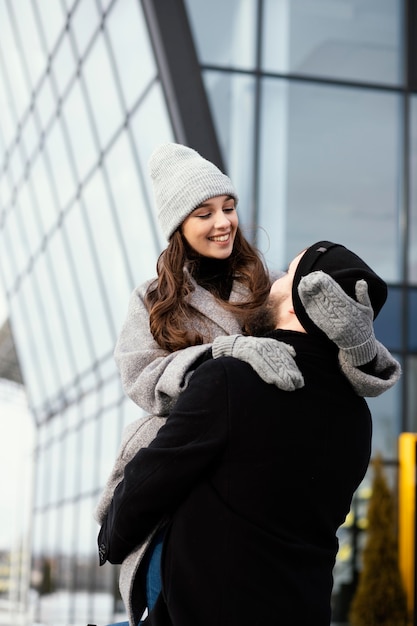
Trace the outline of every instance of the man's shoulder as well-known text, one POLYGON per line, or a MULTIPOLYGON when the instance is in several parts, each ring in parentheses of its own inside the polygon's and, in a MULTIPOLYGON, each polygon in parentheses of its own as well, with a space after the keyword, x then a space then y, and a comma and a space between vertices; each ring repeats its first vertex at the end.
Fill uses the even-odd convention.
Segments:
POLYGON ((215 377, 224 376, 228 378, 235 375, 246 377, 252 377, 259 378, 252 367, 244 361, 238 358, 231 356, 220 356, 220 357, 208 359, 198 367, 194 373, 194 376, 198 375, 198 378, 215 377))

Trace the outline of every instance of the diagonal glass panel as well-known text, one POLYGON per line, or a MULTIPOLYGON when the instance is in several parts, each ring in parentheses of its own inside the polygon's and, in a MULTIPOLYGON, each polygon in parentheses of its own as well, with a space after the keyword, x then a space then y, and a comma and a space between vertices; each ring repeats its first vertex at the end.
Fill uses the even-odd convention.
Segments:
POLYGON ((110 40, 117 67, 118 75, 122 87, 124 100, 129 111, 142 92, 157 72, 153 54, 140 3, 135 0, 123 0, 123 2, 118 2, 112 9, 107 25, 110 40))
POLYGON ((94 45, 83 66, 83 73, 87 90, 91 104, 94 118, 94 122, 97 128, 101 146, 105 147, 115 132, 123 123, 123 113, 117 91, 113 70, 105 44, 101 36, 95 40, 94 45))

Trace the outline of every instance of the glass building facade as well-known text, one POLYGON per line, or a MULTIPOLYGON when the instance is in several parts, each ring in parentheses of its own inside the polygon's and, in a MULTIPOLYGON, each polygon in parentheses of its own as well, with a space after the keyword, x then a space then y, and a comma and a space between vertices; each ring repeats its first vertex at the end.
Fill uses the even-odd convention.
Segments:
MULTIPOLYGON (((142 413, 123 393, 112 354, 133 287, 154 275, 156 260, 165 243, 154 216, 147 162, 154 146, 167 140, 190 145, 225 169, 240 192, 239 215, 245 234, 260 248, 270 268, 281 269, 302 248, 321 238, 342 242, 363 257, 389 284, 390 296, 376 326, 377 336, 403 364, 402 382, 383 396, 369 401, 374 418, 374 452, 396 467, 398 433, 417 430, 417 11, 411 0, 107 0, 0 0, 0 277, 6 299, 10 327, 36 428, 33 506, 29 530, 31 551, 29 592, 22 584, 15 604, 29 613, 28 623, 78 625, 109 622, 124 616, 117 591, 117 567, 98 567, 93 509, 112 465, 124 426, 142 413)), ((343 534, 336 574, 335 597, 354 569, 350 533, 343 534)))

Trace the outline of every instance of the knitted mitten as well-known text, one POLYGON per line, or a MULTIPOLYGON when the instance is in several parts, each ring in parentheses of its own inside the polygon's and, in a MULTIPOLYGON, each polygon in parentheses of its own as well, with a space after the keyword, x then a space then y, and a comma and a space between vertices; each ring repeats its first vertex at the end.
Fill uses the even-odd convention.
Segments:
POLYGON ((293 358, 295 351, 293 347, 284 343, 271 338, 245 337, 241 335, 219 336, 214 341, 212 345, 213 359, 222 356, 233 356, 249 364, 266 383, 273 384, 284 391, 292 391, 304 386, 304 379, 293 358))
POLYGON ((316 326, 322 330, 338 347, 343 353, 344 360, 356 367, 372 361, 376 355, 377 349, 373 325, 373 311, 368 293, 368 287, 365 280, 356 281, 355 290, 357 301, 348 296, 336 281, 329 275, 321 271, 317 271, 309 274, 301 279, 298 288, 299 295, 307 313, 316 326))

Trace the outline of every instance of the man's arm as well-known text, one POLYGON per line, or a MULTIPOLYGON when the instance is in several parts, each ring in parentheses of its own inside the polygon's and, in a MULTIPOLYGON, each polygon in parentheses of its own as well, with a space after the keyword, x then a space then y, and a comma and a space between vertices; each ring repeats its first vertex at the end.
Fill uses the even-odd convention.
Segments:
POLYGON ((222 360, 209 361, 196 370, 187 388, 180 397, 167 421, 149 447, 141 449, 126 466, 123 480, 117 488, 98 537, 100 565, 108 560, 113 563, 121 563, 137 544, 144 540, 149 532, 165 516, 175 511, 180 503, 209 470, 224 448, 228 433, 228 395, 225 370, 222 360))

